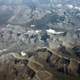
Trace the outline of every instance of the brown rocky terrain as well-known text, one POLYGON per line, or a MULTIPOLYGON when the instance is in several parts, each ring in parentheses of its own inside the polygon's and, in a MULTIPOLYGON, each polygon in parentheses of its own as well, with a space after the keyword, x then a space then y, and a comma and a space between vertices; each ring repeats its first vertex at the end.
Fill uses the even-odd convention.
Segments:
POLYGON ((61 56, 57 55, 58 54, 60 53, 55 54, 57 53, 56 52, 51 50, 47 48, 41 48, 37 49, 33 52, 29 51, 31 52, 27 51, 25 56, 22 56, 21 53, 11 53, 3 55, 0 58, 0 79, 3 80, 75 80, 79 77, 80 73, 80 62, 79 60, 75 60, 75 58, 69 58, 59 55, 61 56))

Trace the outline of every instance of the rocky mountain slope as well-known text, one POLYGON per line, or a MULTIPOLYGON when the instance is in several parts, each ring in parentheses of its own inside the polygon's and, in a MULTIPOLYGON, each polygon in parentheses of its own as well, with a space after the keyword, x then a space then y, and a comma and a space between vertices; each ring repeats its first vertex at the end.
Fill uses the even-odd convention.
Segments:
POLYGON ((39 0, 0 0, 0 80, 80 80, 80 21, 80 11, 79 0, 74 1, 68 0, 39 0))

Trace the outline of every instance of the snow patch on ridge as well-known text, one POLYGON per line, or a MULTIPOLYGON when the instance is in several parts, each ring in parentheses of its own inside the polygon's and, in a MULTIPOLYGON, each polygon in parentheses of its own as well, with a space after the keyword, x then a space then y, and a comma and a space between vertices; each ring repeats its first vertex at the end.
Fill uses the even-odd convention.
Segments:
POLYGON ((49 33, 56 34, 61 34, 65 32, 58 32, 52 29, 47 29, 49 30, 45 30, 49 33))

